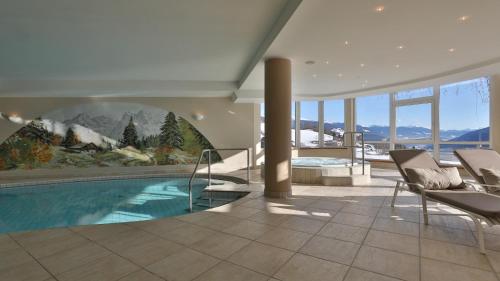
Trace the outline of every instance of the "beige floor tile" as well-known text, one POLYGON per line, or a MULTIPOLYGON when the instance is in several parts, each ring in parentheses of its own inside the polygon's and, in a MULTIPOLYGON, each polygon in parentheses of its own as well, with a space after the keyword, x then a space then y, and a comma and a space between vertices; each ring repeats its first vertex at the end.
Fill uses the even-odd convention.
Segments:
POLYGON ((293 252, 286 250, 254 242, 253 242, 248 245, 231 256, 228 260, 234 263, 253 270, 268 275, 273 275, 293 254, 293 252))
POLYGON ((97 241, 101 245, 107 248, 112 251, 117 252, 122 252, 126 249, 130 248, 132 246, 138 245, 152 241, 159 238, 154 235, 147 232, 141 229, 132 228, 132 229, 127 230, 97 241))
POLYGON ((88 242, 77 247, 59 252, 55 254, 41 258, 39 261, 42 265, 54 275, 59 274, 72 269, 86 264, 100 258, 107 256, 111 254, 108 250, 92 242, 88 242))
MULTIPOLYGON (((430 217, 429 215, 429 224, 432 225, 442 227, 452 228, 456 228, 464 230, 470 230, 470 227, 468 226, 467 219, 464 217, 450 216, 431 215, 430 217)), ((423 215, 421 213, 421 218, 420 223, 424 223, 423 215)))
POLYGON ((373 224, 372 228, 378 230, 395 233, 400 234, 413 236, 418 237, 419 233, 419 224, 405 221, 396 220, 394 219, 376 218, 373 224))
POLYGON ((375 207, 381 207, 383 204, 385 200, 385 196, 370 196, 362 195, 364 196, 359 196, 353 197, 354 201, 358 201, 355 204, 359 205, 375 207))
POLYGON ((13 239, 8 236, 9 235, 3 234, 5 235, 0 235, 0 253, 4 251, 7 251, 15 249, 19 249, 20 247, 13 239))
POLYGON ((419 280, 419 259, 418 257, 395 252, 366 246, 362 246, 353 264, 353 266, 370 271, 409 281, 415 281, 419 280))
POLYGON ((487 250, 487 257, 490 262, 491 266, 492 266, 493 270, 500 273, 500 252, 493 251, 487 250))
POLYGON ((368 228, 365 228, 347 225, 334 223, 327 223, 321 230, 318 234, 319 235, 332 238, 358 243, 362 243, 368 231, 368 228))
POLYGON ((200 211, 202 212, 197 212, 180 216, 176 217, 175 219, 191 223, 194 223, 199 221, 204 220, 215 215, 213 213, 205 211, 200 211))
POLYGON ((413 255, 419 255, 419 241, 417 237, 393 233, 374 230, 370 230, 364 242, 366 245, 385 249, 413 255))
POLYGON ((376 216, 379 210, 379 207, 368 206, 366 205, 352 204, 348 204, 343 209, 342 207, 341 212, 346 213, 351 213, 361 215, 372 216, 376 216))
POLYGON ((186 245, 190 245, 198 241, 203 239, 216 233, 216 232, 210 229, 204 227, 188 224, 165 234, 163 237, 175 242, 186 245))
POLYGON ((0 255, 0 270, 3 270, 7 268, 15 266, 34 260, 28 253, 21 248, 17 248, 19 249, 14 249, 2 251, 0 255))
POLYGON ((279 214, 270 213, 266 211, 261 211, 257 213, 248 218, 250 220, 261 223, 276 226, 282 223, 290 217, 289 215, 279 214))
POLYGON ((192 244, 191 247, 192 248, 209 255, 214 256, 221 259, 225 259, 251 242, 251 240, 232 235, 220 233, 215 234, 207 237, 192 244))
POLYGON ((213 216, 207 218, 199 221, 195 222, 196 225, 203 226, 203 227, 218 231, 224 230, 237 224, 243 220, 241 219, 236 217, 232 217, 227 215, 215 214, 213 214, 213 216))
POLYGON ((226 262, 222 262, 217 265, 194 280, 197 281, 219 281, 223 280, 240 281, 267 281, 268 277, 264 275, 230 263, 226 262))
POLYGON ((360 215, 348 213, 338 212, 332 220, 331 222, 361 227, 370 227, 375 217, 370 216, 360 215))
POLYGON ((284 281, 302 281, 306 280, 311 281, 342 281, 348 270, 348 266, 343 265, 313 257, 300 254, 295 254, 275 275, 275 277, 284 281))
POLYGON ((163 281, 165 280, 147 271, 143 270, 139 270, 139 271, 134 272, 118 280, 121 281, 163 281))
POLYGON ((355 256, 360 246, 359 244, 318 236, 316 236, 308 241, 306 245, 300 249, 300 252, 305 254, 324 259, 342 264, 349 265, 353 262, 355 256))
POLYGON ((397 279, 390 277, 371 272, 366 271, 359 269, 354 268, 350 268, 350 269, 344 281, 398 281, 401 279, 397 279))
POLYGON ((266 244, 271 245, 293 251, 296 251, 302 247, 313 235, 306 233, 278 227, 266 233, 256 240, 257 241, 266 244))
POLYGON ((449 228, 422 224, 420 228, 420 234, 422 238, 436 240, 465 245, 472 246, 476 246, 476 241, 473 234, 471 230, 463 230, 455 228, 449 228))
POLYGON ((420 222, 420 210, 406 210, 406 208, 398 207, 393 208, 389 207, 382 207, 378 213, 377 216, 378 217, 395 220, 411 222, 418 223, 420 222))
POLYGON ((258 238, 264 234, 274 229, 272 226, 248 220, 242 220, 242 221, 229 228, 225 229, 224 232, 242 237, 249 239, 254 240, 258 238))
POLYGON ((313 208, 308 207, 303 210, 307 213, 302 217, 313 219, 324 221, 329 221, 336 215, 337 211, 324 209, 314 208, 313 208))
POLYGON ((58 229, 52 229, 19 234, 13 235, 13 238, 19 242, 22 246, 36 258, 39 258, 51 255, 57 252, 73 248, 88 242, 88 240, 73 232, 67 229, 62 228, 58 229))
POLYGON ((255 214, 259 212, 260 210, 254 208, 250 208, 241 206, 237 206, 233 208, 231 208, 230 212, 226 213, 226 215, 243 219, 250 217, 255 214))
POLYGON ((123 257, 128 259, 134 263, 141 266, 146 266, 158 261, 166 257, 183 249, 185 247, 175 242, 169 241, 165 239, 159 238, 155 238, 155 239, 147 241, 142 242, 137 244, 136 243, 132 244, 127 247, 120 248, 115 250, 115 254, 116 253, 123 257))
POLYGON ((313 234, 317 233, 323 226, 325 222, 317 220, 310 219, 299 217, 293 216, 281 224, 280 223, 280 227, 282 227, 313 234))
POLYGON ((186 281, 191 280, 208 270, 217 264, 220 261, 217 259, 199 252, 186 248, 186 249, 171 255, 147 267, 148 270, 170 281, 186 281))
POLYGON ((0 270, 0 280, 11 281, 39 281, 46 280, 52 276, 38 264, 35 260, 32 260, 27 262, 0 270))
POLYGON ((149 221, 131 223, 130 225, 134 227, 142 229, 147 232, 160 236, 165 237, 168 232, 172 231, 184 226, 188 225, 188 223, 175 219, 171 218, 162 219, 149 221))
POLYGON ((480 253, 477 247, 472 247, 438 241, 425 239, 421 239, 421 253, 422 257, 430 258, 439 260, 458 264, 467 266, 474 267, 485 270, 491 270, 488 262, 486 256, 480 253))
POLYGON ((493 272, 486 271, 469 267, 466 267, 445 262, 439 261, 423 258, 421 262, 422 264, 422 281, 490 281, 496 281, 497 279, 493 272))
POLYGON ((97 281, 101 281, 116 280, 125 276, 139 269, 139 267, 124 259, 116 255, 110 255, 105 257, 97 259, 91 262, 60 274, 56 275, 56 278, 60 281, 84 281, 88 280, 97 281))
POLYGON ((347 203, 338 201, 336 200, 319 200, 315 202, 314 202, 307 207, 311 208, 324 209, 326 210, 339 211, 344 207, 348 204, 347 203))
POLYGON ((121 232, 132 229, 132 227, 125 224, 117 223, 119 224, 111 224, 93 225, 73 227, 71 229, 76 232, 82 235, 91 240, 101 240, 115 235, 121 232))

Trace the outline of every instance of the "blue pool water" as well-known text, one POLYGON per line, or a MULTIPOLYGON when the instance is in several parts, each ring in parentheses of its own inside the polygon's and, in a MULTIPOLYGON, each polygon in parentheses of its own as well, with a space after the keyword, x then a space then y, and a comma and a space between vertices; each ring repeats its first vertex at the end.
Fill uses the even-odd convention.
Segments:
MULTIPOLYGON (((86 181, 48 184, 33 186, 26 186, 0 189, 0 233, 49 228, 54 227, 138 221, 178 215, 187 213, 188 203, 188 178, 142 178, 140 179, 131 179, 86 181)), ((193 198, 199 198, 203 190, 207 185, 207 181, 203 179, 196 179, 193 183, 193 198)), ((194 205, 195 212, 207 208, 194 205)))

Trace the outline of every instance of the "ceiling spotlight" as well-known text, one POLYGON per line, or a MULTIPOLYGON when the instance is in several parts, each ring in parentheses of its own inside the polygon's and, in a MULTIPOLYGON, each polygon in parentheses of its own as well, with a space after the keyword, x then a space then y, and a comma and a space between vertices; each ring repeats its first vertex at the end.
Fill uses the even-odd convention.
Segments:
POLYGON ((468 21, 470 18, 470 16, 465 15, 460 17, 459 16, 458 21, 463 23, 464 22, 468 21))
POLYGON ((401 50, 405 48, 404 45, 401 45, 397 46, 398 49, 401 50))
POLYGON ((450 52, 451 53, 455 52, 455 48, 451 48, 447 50, 450 52))
POLYGON ((313 74, 312 76, 313 78, 317 78, 317 74, 313 74))
POLYGON ((327 64, 331 63, 327 60, 325 62, 325 64, 329 65, 327 64))
POLYGON ((396 68, 400 68, 400 65, 398 64, 395 65, 396 68))
POLYGON ((374 8, 375 12, 380 13, 382 13, 385 9, 385 7, 381 5, 374 8))
POLYGON ((345 41, 344 44, 345 46, 349 46, 350 44, 350 42, 349 41, 345 41))
POLYGON ((361 62, 360 67, 364 68, 362 67, 365 67, 365 65, 366 64, 362 63, 361 62))
POLYGON ((309 60, 304 62, 306 63, 304 64, 311 65, 315 64, 315 61, 311 60, 309 60))
POLYGON ((339 78, 343 77, 343 74, 342 73, 338 73, 337 75, 339 78))

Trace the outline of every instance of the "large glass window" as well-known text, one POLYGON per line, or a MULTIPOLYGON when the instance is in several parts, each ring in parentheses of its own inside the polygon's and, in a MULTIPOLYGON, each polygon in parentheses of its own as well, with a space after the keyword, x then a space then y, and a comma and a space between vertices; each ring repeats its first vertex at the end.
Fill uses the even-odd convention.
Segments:
POLYGON ((344 100, 324 100, 324 121, 323 125, 324 129, 324 147, 337 147, 342 146, 344 134, 344 100))
MULTIPOLYGON (((383 95, 369 96, 356 98, 356 131, 364 132, 365 144, 365 157, 369 159, 389 159, 389 154, 388 154, 390 147, 389 143, 390 135, 390 94, 381 94, 383 95)), ((361 157, 361 145, 358 140, 357 144, 359 147, 356 151, 357 157, 361 157)))
POLYGON ((300 116, 300 137, 301 147, 319 147, 319 139, 318 106, 318 101, 301 101, 300 116))
POLYGON ((489 133, 489 82, 487 78, 480 78, 471 80, 440 86, 440 99, 439 114, 440 120, 439 124, 440 128, 439 135, 440 143, 440 160, 445 163, 458 163, 458 160, 453 156, 453 151, 457 149, 469 148, 488 147, 490 138, 489 133))
POLYGON ((291 110, 291 129, 292 127, 291 134, 291 140, 292 146, 295 146, 296 138, 295 130, 296 124, 295 120, 296 120, 295 102, 292 101, 291 110))
POLYGON ((432 103, 423 103, 421 104, 415 104, 411 105, 397 106, 396 111, 396 134, 397 140, 425 140, 432 141, 432 103))
POLYGON ((396 100, 415 99, 420 98, 429 97, 433 96, 433 92, 432 88, 422 88, 420 89, 416 89, 405 91, 403 91, 397 92, 395 96, 396 100))

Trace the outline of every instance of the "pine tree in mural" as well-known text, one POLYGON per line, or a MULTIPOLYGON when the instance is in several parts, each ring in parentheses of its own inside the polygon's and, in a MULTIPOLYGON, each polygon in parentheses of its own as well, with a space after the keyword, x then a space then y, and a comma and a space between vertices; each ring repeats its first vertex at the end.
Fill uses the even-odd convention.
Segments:
POLYGON ((137 147, 138 143, 138 137, 135 125, 131 116, 130 118, 129 123, 125 128, 123 133, 123 137, 121 141, 121 145, 124 147, 129 146, 137 147))
POLYGON ((182 135, 175 115, 173 112, 170 112, 166 115, 164 123, 161 128, 160 139, 160 145, 169 147, 174 148, 182 149, 183 144, 184 140, 182 135))
MULTIPOLYGON (((195 127, 191 125, 191 130, 194 135, 196 140, 202 149, 212 149, 214 148, 204 135, 201 134, 195 127)), ((212 162, 218 162, 222 160, 221 156, 216 152, 212 152, 211 154, 211 158, 212 162)), ((205 154, 204 159, 207 160, 207 156, 205 154)))
POLYGON ((68 129, 64 138, 62 142, 62 145, 65 147, 70 147, 75 145, 79 143, 79 140, 72 128, 68 128, 68 129))

